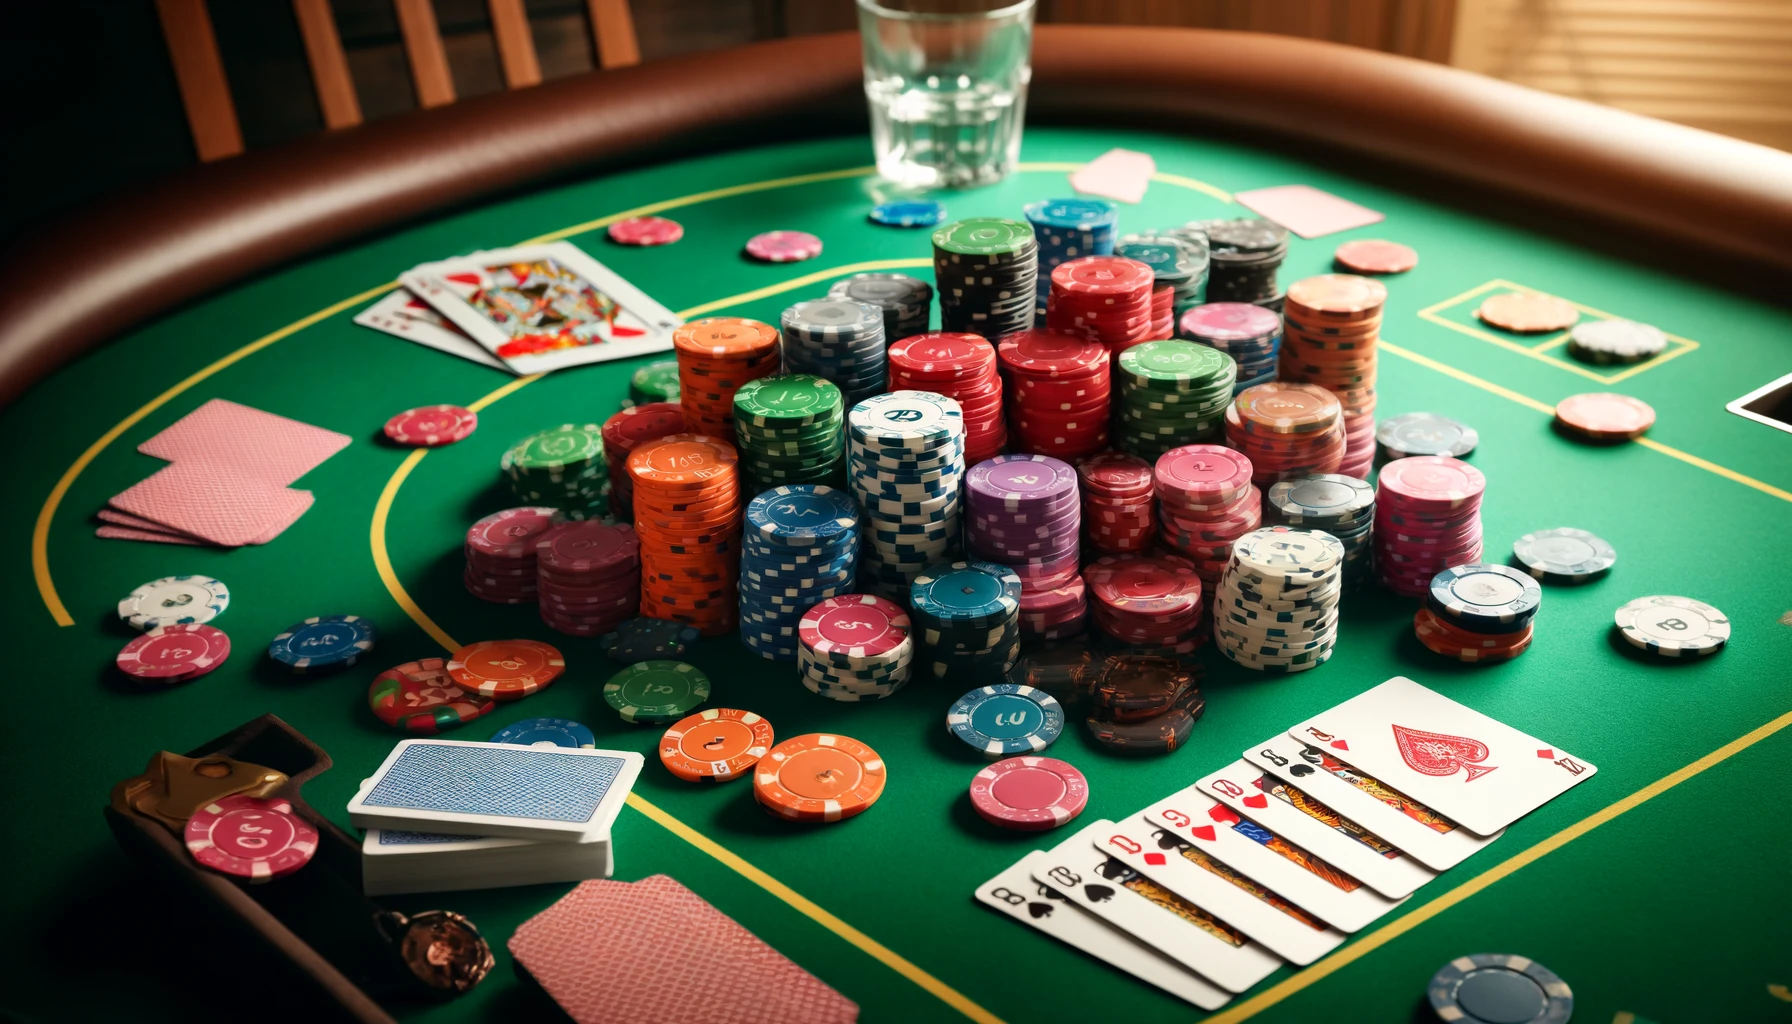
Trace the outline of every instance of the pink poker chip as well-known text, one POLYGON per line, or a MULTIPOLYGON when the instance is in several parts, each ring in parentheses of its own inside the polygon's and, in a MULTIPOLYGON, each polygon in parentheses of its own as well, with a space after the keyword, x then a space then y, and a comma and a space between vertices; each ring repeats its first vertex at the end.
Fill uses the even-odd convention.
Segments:
POLYGON ((1207 507, 1226 504, 1239 498, 1251 485, 1253 467, 1249 458, 1236 450, 1213 444, 1195 444, 1172 449, 1159 459, 1155 467, 1155 481, 1160 495, 1167 499, 1180 499, 1176 503, 1192 507, 1207 507))
POLYGON ((970 799, 978 815, 998 827, 1024 831, 1044 831, 1061 825, 1077 817, 1088 804, 1089 790, 1086 777, 1069 763, 1050 757, 1020 756, 998 761, 977 773, 970 786, 970 799))
POLYGON ((171 682, 188 681, 213 671, 229 657, 231 646, 228 636, 211 625, 184 623, 156 627, 135 638, 118 653, 114 661, 119 669, 134 678, 171 682))
POLYGON ((1378 479, 1378 499, 1386 495, 1389 504, 1419 512, 1445 512, 1471 504, 1478 504, 1487 484, 1484 475, 1468 463, 1446 456, 1416 456, 1392 461, 1382 469, 1378 479))
POLYGON ((292 805, 284 799, 262 799, 239 794, 225 797, 197 809, 184 827, 184 842, 195 860, 208 868, 258 884, 294 873, 312 860, 318 845, 318 832, 311 824, 293 813, 292 805))
POLYGON ((878 660, 897 653, 910 642, 910 620, 900 607, 889 601, 869 595, 850 595, 826 599, 812 607, 799 622, 798 635, 804 646, 816 653, 851 659, 878 660))
POLYGON ((465 537, 468 551, 498 559, 534 559, 537 536, 551 527, 554 509, 545 507, 519 507, 504 510, 482 518, 470 527, 465 537))
POLYGON ((753 258, 769 262, 797 262, 817 257, 821 254, 823 246, 819 238, 806 232, 778 230, 755 235, 746 243, 745 250, 753 258))
POLYGON ((1183 333, 1198 339, 1223 342, 1254 340, 1279 332, 1282 326, 1280 318, 1274 311, 1249 303, 1219 302, 1195 306, 1186 311, 1180 319, 1180 327, 1183 333))
POLYGON ((632 527, 625 524, 609 525, 597 520, 585 520, 559 524, 536 537, 538 566, 548 574, 558 573, 575 578, 594 575, 601 578, 606 570, 628 566, 638 559, 639 541, 632 527))
POLYGON ((384 425, 383 434, 397 444, 421 447, 440 447, 460 441, 471 435, 477 427, 477 414, 463 407, 450 404, 442 404, 409 409, 394 416, 384 425))
POLYGON ((621 244, 639 246, 655 246, 668 244, 679 241, 684 236, 684 229, 678 222, 657 216, 628 218, 614 223, 607 230, 608 237, 613 241, 621 244))

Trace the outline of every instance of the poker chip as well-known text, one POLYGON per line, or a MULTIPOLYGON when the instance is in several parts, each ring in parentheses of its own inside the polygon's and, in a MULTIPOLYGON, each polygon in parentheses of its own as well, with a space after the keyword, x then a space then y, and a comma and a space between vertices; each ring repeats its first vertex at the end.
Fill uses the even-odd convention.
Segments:
POLYGON ((1347 588, 1367 580, 1372 576, 1375 491, 1364 479, 1337 474, 1290 478, 1272 485, 1265 494, 1264 520, 1267 524, 1321 530, 1337 538, 1344 547, 1343 584, 1347 588))
POLYGON ((564 672, 565 660, 560 651, 548 644, 532 640, 496 640, 476 642, 462 647, 452 653, 445 667, 454 684, 465 690, 500 701, 518 700, 551 685, 564 672))
POLYGON ((172 623, 151 628, 125 645, 115 657, 115 663, 120 670, 134 678, 172 684, 193 680, 214 670, 229 657, 231 646, 228 636, 215 627, 197 623, 172 623))
POLYGON ((675 366, 670 400, 646 401, 624 408, 606 420, 601 429, 609 481, 611 485, 610 508, 613 515, 621 522, 633 522, 633 482, 627 471, 627 458, 635 448, 650 441, 686 431, 683 408, 677 403, 678 391, 675 366))
POLYGON ((809 733, 790 738, 772 747, 759 761, 753 771, 753 794, 760 806, 775 817, 798 822, 835 822, 858 815, 871 807, 883 793, 887 775, 886 765, 873 749, 852 738, 835 734, 809 733))
POLYGON ((949 559, 960 537, 960 483, 965 469, 962 409, 955 400, 931 392, 905 390, 872 397, 856 405, 848 415, 848 477, 853 497, 861 509, 859 582, 862 589, 893 600, 906 601, 910 582, 926 567, 949 559))
POLYGON ((1112 722, 1129 722, 1146 720, 1167 712, 1179 702, 1186 691, 1196 684, 1199 664, 1191 668, 1174 658, 1132 655, 1116 655, 1106 658, 1090 691, 1096 715, 1112 722))
POLYGON ((1047 311, 1051 273, 1058 266, 1073 259, 1085 256, 1114 254, 1119 204, 1098 198, 1075 197, 1037 201, 1024 206, 1023 215, 1032 228, 1038 244, 1038 274, 1035 320, 1044 320, 1047 311))
POLYGON ((1004 675, 1018 659, 1020 647, 1020 603, 1023 587, 1017 572, 1006 566, 984 561, 960 561, 933 567, 916 576, 909 593, 910 615, 915 631, 917 674, 951 683, 970 685, 1004 675))
POLYGON ((669 660, 647 660, 630 665, 611 677, 604 685, 603 698, 625 722, 659 724, 674 722, 708 700, 711 690, 710 679, 702 671, 687 663, 669 660))
POLYGON ((1108 749, 1131 755, 1169 753, 1185 745, 1195 723, 1202 716, 1205 706, 1204 695, 1198 686, 1190 686, 1167 711, 1142 720, 1118 721, 1096 713, 1086 717, 1085 723, 1092 739, 1108 749))
POLYGON ((880 699, 898 692, 911 678, 915 652, 910 617, 895 603, 870 595, 850 594, 823 599, 805 612, 798 623, 798 660, 802 682, 812 692, 838 701, 862 701, 880 699))
POLYGON ((625 218, 610 225, 607 230, 608 237, 616 243, 635 246, 654 246, 670 244, 679 241, 684 235, 683 226, 676 221, 656 216, 625 218))
POLYGON ((688 322, 673 330, 673 345, 679 372, 679 401, 683 409, 687 431, 713 437, 731 437, 734 419, 734 396, 739 387, 754 379, 779 373, 782 359, 777 329, 760 321, 736 317, 710 317, 688 322))
POLYGON ((1181 558, 1165 554, 1157 555, 1102 556, 1085 568, 1083 576, 1088 589, 1091 622, 1104 633, 1127 644, 1172 645, 1202 641, 1205 603, 1205 587, 1193 564, 1181 558))
POLYGON ((1064 711, 1058 700, 1046 692, 1024 684, 1002 683, 977 688, 963 695, 947 710, 947 731, 974 749, 992 759, 1042 751, 1058 738, 1064 727, 1064 711))
POLYGON ((231 597, 228 587, 218 579, 196 575, 179 575, 160 578, 141 585, 117 603, 117 613, 120 620, 141 631, 172 624, 204 624, 222 615, 229 606, 231 597))
POLYGON ((625 524, 585 521, 556 524, 536 538, 539 615, 544 623, 559 632, 576 636, 601 636, 639 613, 641 586, 640 545, 635 529, 625 524))
POLYGON ((540 717, 521 720, 501 728, 491 736, 488 742, 539 747, 595 748, 596 740, 591 730, 577 721, 561 718, 540 717))
POLYGON ((1007 446, 1008 432, 1003 412, 1004 392, 995 349, 979 334, 934 332, 901 336, 886 352, 891 387, 928 391, 952 399, 960 404, 964 424, 966 465, 974 465, 1000 453, 1007 446))
POLYGON ((1387 461, 1418 455, 1444 456, 1464 458, 1471 454, 1478 444, 1478 432, 1471 426, 1440 414, 1420 412, 1404 414, 1381 421, 1376 427, 1375 438, 1379 456, 1387 461))
POLYGON ((384 424, 383 434, 396 444, 429 448, 440 447, 463 440, 473 434, 477 426, 477 414, 459 405, 443 404, 409 409, 395 415, 384 424))
POLYGON ((368 703, 375 716, 387 725, 414 735, 435 735, 483 716, 496 707, 496 702, 487 697, 461 689, 447 672, 445 659, 425 658, 388 669, 375 677, 368 690, 368 703))
POLYGON ((1250 532, 1234 544, 1231 558, 1213 595, 1212 616, 1215 642, 1222 654, 1241 667, 1271 673, 1292 673, 1314 668, 1328 660, 1335 645, 1344 548, 1340 541, 1326 532, 1285 527, 1267 527, 1250 532))
POLYGON ((818 257, 822 251, 822 241, 816 236, 803 231, 775 230, 754 235, 745 244, 745 252, 755 259, 774 263, 799 262, 818 257))
POLYGON ((1588 531, 1572 528, 1557 528, 1525 534, 1513 543, 1513 557, 1535 578, 1546 583, 1576 584, 1590 582, 1601 577, 1613 567, 1617 559, 1616 551, 1608 542, 1588 531))
POLYGON ((1064 707, 1066 714, 1087 704, 1093 684, 1099 673, 1100 662, 1082 642, 1030 646, 1007 677, 1011 682, 1031 686, 1054 697, 1064 707))
POLYGON ((1210 268, 1208 243, 1204 230, 1166 229, 1120 236, 1116 244, 1115 254, 1137 259, 1151 267, 1154 274, 1153 310, 1155 335, 1163 338, 1174 337, 1177 320, 1201 302, 1210 268), (1160 304, 1165 286, 1171 290, 1168 322, 1163 322, 1160 304), (1174 250, 1174 261, 1167 261, 1148 250, 1174 250), (1167 328, 1160 332, 1155 329, 1160 326, 1167 328))
POLYGON ((797 303, 785 309, 780 318, 784 364, 787 372, 814 375, 836 384, 848 408, 886 388, 884 313, 880 307, 852 300, 831 298, 797 303))
POLYGON ((1503 565, 1472 563, 1446 568, 1432 578, 1426 602, 1433 612, 1457 626, 1476 633, 1512 633, 1529 623, 1540 607, 1542 596, 1541 586, 1527 574, 1503 565))
POLYGON ((1082 520, 1085 541, 1096 550, 1105 554, 1124 554, 1144 552, 1156 539, 1156 488, 1152 464, 1136 456, 1118 452, 1104 452, 1081 461, 1077 466, 1082 502, 1082 520))
POLYGON ((1004 383, 1003 393, 1012 445, 1017 451, 1073 459, 1105 450, 1110 440, 1110 356, 1100 341, 1044 330, 1028 330, 1004 336, 996 348, 1004 383))
POLYGON ((669 727, 662 737, 659 749, 660 762, 676 777, 689 782, 725 782, 745 776, 774 744, 774 732, 770 722, 754 712, 730 708, 710 708, 687 716, 669 727))
POLYGON ((1377 570, 1384 585, 1401 596, 1422 597, 1429 592, 1433 576, 1452 566, 1480 563, 1483 549, 1480 507, 1486 484, 1485 476, 1466 462, 1446 456, 1411 456, 1385 464, 1379 472, 1375 502, 1373 535, 1377 570))
POLYGON ((1257 385, 1238 393, 1225 414, 1227 443, 1250 460, 1253 482, 1262 487, 1288 477, 1340 472, 1347 446, 1342 406, 1333 392, 1314 384, 1278 381, 1257 385))
POLYGON ((1414 631, 1421 644, 1433 652, 1465 663, 1480 664, 1496 663, 1509 660, 1529 649, 1534 633, 1534 625, 1528 620, 1510 632, 1493 634, 1468 630, 1427 607, 1415 612, 1414 631))
POLYGON ((822 601, 855 591, 860 550, 858 509, 848 492, 823 485, 797 485, 772 488, 753 499, 747 506, 739 582, 742 643, 767 660, 799 661, 799 625, 806 613, 822 601))
POLYGON ((1613 317, 1612 319, 1577 322, 1570 331, 1569 352, 1576 357, 1594 364, 1627 364, 1643 362, 1661 354, 1666 348, 1667 336, 1655 326, 1613 317))
POLYGON ((650 618, 634 618, 621 623, 612 631, 599 638, 599 645, 612 660, 625 664, 656 659, 680 660, 685 654, 689 645, 694 643, 702 636, 695 628, 673 620, 650 618))
POLYGON ((1358 274, 1397 274, 1409 271, 1418 265, 1418 253, 1411 247, 1391 241, 1376 239, 1360 239, 1341 243, 1334 252, 1333 259, 1341 269, 1358 274))
POLYGON ((501 456, 500 467, 514 495, 526 504, 550 507, 573 519, 598 518, 607 511, 608 477, 601 426, 596 424, 565 424, 530 435, 516 443, 501 456))
POLYGON ((843 424, 846 401, 835 383, 807 373, 756 378, 741 387, 735 394, 733 436, 741 461, 741 471, 748 489, 755 492, 778 486, 838 480, 841 476, 844 453, 843 424))
POLYGON ((1279 379, 1315 384, 1330 390, 1339 400, 1345 451, 1334 472, 1353 477, 1367 477, 1376 457, 1375 386, 1378 364, 1376 345, 1387 292, 1381 281, 1346 273, 1307 277, 1289 286, 1284 310, 1285 330, 1278 360, 1279 379))
POLYGON ((1132 346, 1151 339, 1153 333, 1152 296, 1155 279, 1150 266, 1121 256, 1085 256, 1063 263, 1051 271, 1046 326, 1053 331, 1098 342, 1113 356, 1132 346))
POLYGON ((932 233, 935 278, 939 295, 942 331, 978 333, 994 344, 1005 335, 1033 327, 1037 292, 1039 246, 1030 224, 998 218, 975 218, 941 226, 932 233))
POLYGON ((502 604, 534 603, 539 593, 536 541, 553 526, 556 509, 544 506, 526 506, 502 510, 477 520, 465 534, 463 584, 469 593, 485 601, 502 604))
POLYGON ((1604 442, 1614 442, 1634 439, 1645 433, 1655 423, 1655 411, 1648 404, 1631 396, 1614 393, 1586 393, 1571 396, 1558 403, 1555 410, 1555 422, 1573 434, 1589 440, 1604 442))
POLYGON ((867 272, 855 274, 830 286, 829 298, 852 301, 877 307, 884 313, 884 338, 891 342, 925 332, 930 321, 934 290, 931 284, 910 276, 891 272, 867 272))
POLYGON ((1026 603, 1019 620, 1023 636, 1039 636, 1082 623, 1086 611, 1080 588, 1066 589, 1078 575, 1081 516, 1076 470, 1060 460, 1045 455, 1001 455, 977 464, 966 474, 965 501, 967 511, 966 544, 970 557, 1010 567, 1021 581, 1020 601, 1026 603))
POLYGON ((1229 558, 1234 541, 1263 524, 1262 494, 1252 485, 1253 468, 1249 459, 1239 452, 1216 445, 1195 445, 1174 448, 1158 459, 1153 471, 1159 499, 1157 510, 1158 533, 1162 543, 1187 560, 1207 588, 1216 584, 1229 558))
POLYGON ((1716 653, 1727 644, 1732 630, 1729 619, 1715 607, 1693 599, 1676 596, 1651 596, 1631 600, 1615 612, 1615 624, 1625 640, 1635 647, 1663 657, 1680 658, 1706 656, 1716 653))
POLYGON ((636 369, 630 376, 630 394, 623 404, 625 408, 655 403, 679 403, 681 396, 681 385, 678 360, 656 360, 636 369))
POLYGON ((1491 326, 1516 333, 1539 333, 1568 329, 1578 321, 1579 313, 1574 305, 1557 297, 1531 292, 1506 292, 1490 296, 1484 300, 1476 310, 1477 317, 1491 326))
POLYGON ((1452 959, 1435 973, 1427 988, 1427 998, 1438 1020, 1466 1024, 1566 1024, 1572 1017, 1574 1002, 1571 987, 1548 968, 1526 957, 1502 954, 1475 954, 1452 959))
POLYGON ((648 617, 674 619, 697 628, 705 636, 721 635, 736 629, 738 611, 737 575, 741 525, 738 459, 734 446, 711 436, 676 433, 640 446, 630 455, 627 468, 633 481, 641 564, 640 610, 648 617))
POLYGON ((310 862, 317 851, 319 837, 316 828, 295 813, 289 800, 234 794, 199 807, 188 820, 183 830, 184 843, 196 862, 215 871, 260 884, 292 874, 310 862))
POLYGON ((363 654, 373 649, 379 632, 372 621, 354 614, 307 618, 277 635, 268 645, 268 656, 298 675, 340 670, 354 665, 363 654))
POLYGON ((1191 307, 1182 312, 1178 324, 1178 332, 1184 339, 1211 347, 1230 355, 1236 363, 1234 393, 1275 379, 1278 358, 1283 339, 1283 321, 1273 310, 1252 303, 1236 302, 1212 302, 1191 307))
POLYGON ((1054 758, 1033 756, 1018 756, 999 761, 981 770, 973 778, 970 788, 970 801, 978 816, 998 827, 1022 831, 1045 831, 1059 826, 1077 817, 1087 805, 1089 794, 1088 781, 1080 771, 1068 763, 1054 758))
POLYGON ((1165 340, 1138 344, 1120 353, 1115 371, 1119 399, 1114 410, 1114 445, 1121 450, 1153 461, 1172 449, 1217 438, 1224 423, 1226 411, 1233 401, 1238 366, 1231 356, 1217 349, 1187 341, 1165 340))
POLYGON ((874 205, 868 213, 869 220, 880 225, 896 227, 931 227, 943 223, 947 213, 945 205, 935 200, 912 199, 887 201, 874 205))
POLYGON ((1287 231, 1277 224, 1259 217, 1198 221, 1170 233, 1180 236, 1205 238, 1210 261, 1206 293, 1207 301, 1255 303, 1280 313, 1282 295, 1277 279, 1277 272, 1288 251, 1287 231))

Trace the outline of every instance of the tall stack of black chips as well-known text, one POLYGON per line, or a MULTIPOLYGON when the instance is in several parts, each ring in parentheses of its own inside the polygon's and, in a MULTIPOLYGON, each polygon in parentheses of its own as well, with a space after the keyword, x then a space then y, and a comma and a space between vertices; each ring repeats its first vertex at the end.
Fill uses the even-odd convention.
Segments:
POLYGON ((1037 298, 1038 268, 1038 245, 1030 224, 999 218, 976 218, 962 221, 937 229, 932 236, 936 280, 939 294, 942 331, 981 334, 994 345, 1002 336, 1033 327, 1037 298))
POLYGON ((858 273, 833 284, 829 290, 830 298, 854 301, 878 307, 884 314, 886 347, 901 339, 928 331, 934 290, 932 286, 916 278, 901 274, 884 272, 858 273))
POLYGON ((1208 241, 1210 263, 1206 293, 1206 302, 1241 302, 1258 304, 1281 312, 1285 295, 1277 281, 1277 272, 1288 252, 1287 231, 1270 221, 1258 218, 1201 221, 1194 225, 1204 231, 1208 241))

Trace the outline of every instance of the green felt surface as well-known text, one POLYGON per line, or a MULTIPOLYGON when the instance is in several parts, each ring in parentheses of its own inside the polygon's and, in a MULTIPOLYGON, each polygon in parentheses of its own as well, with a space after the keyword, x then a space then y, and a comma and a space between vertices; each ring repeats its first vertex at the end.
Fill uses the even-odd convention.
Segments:
MULTIPOLYGON (((1509 226, 1497 204, 1469 195, 1446 207, 1267 150, 1137 132, 1034 129, 1026 140, 1027 161, 1084 161, 1117 144, 1153 153, 1161 169, 1231 191, 1297 182, 1323 187, 1387 213, 1386 224, 1291 246, 1283 281, 1323 271, 1343 237, 1393 237, 1421 251, 1420 267, 1391 281, 1382 361, 1380 414, 1440 410, 1478 427, 1490 551, 1531 530, 1571 524, 1599 532, 1621 553, 1611 577, 1588 587, 1547 589, 1532 651, 1510 664, 1472 668, 1432 656, 1411 635, 1412 603, 1376 591, 1346 600, 1337 654, 1320 670, 1291 677, 1255 676, 1206 651, 1208 707, 1187 748, 1167 757, 1129 761, 1098 748, 1077 724, 1050 750, 1090 776, 1089 816, 1122 818, 1228 762, 1247 746, 1393 675, 1405 674, 1600 765, 1599 774, 1536 812, 1364 933, 1378 948, 1259 1010, 1259 1021, 1419 1019, 1425 981, 1446 958, 1473 951, 1525 952, 1574 985, 1578 1020, 1605 1022, 1622 1010, 1661 1022, 1792 1020, 1768 986, 1792 983, 1783 777, 1792 735, 1777 733, 1462 899, 1457 887, 1788 712, 1792 551, 1792 436, 1726 413, 1723 404, 1788 370, 1789 311, 1509 226), (1418 314, 1497 279, 1538 287, 1598 310, 1651 322, 1698 347, 1614 385, 1660 412, 1650 439, 1768 485, 1774 494, 1641 444, 1593 448, 1558 436, 1525 397, 1544 403, 1607 385, 1418 314), (1681 593, 1718 605, 1735 623, 1730 650, 1678 665, 1638 656, 1611 634, 1611 612, 1633 596, 1681 593)), ((162 748, 181 750, 271 710, 328 748, 336 767, 307 786, 308 800, 346 826, 345 800, 397 739, 366 706, 367 683, 382 667, 443 652, 381 583, 369 535, 374 506, 406 454, 377 439, 384 419, 408 405, 473 401, 508 382, 506 375, 352 325, 353 308, 320 321, 216 373, 128 427, 73 480, 49 524, 47 569, 74 625, 56 626, 33 580, 33 521, 63 472, 112 426, 213 360, 430 258, 515 242, 634 207, 716 188, 868 163, 866 141, 856 137, 704 156, 528 194, 379 237, 257 279, 156 321, 71 364, 0 415, 9 468, 1 606, 9 624, 5 815, 13 827, 4 909, 5 1008, 29 1019, 243 1019, 206 992, 206 932, 162 921, 169 898, 146 895, 101 820, 108 787, 162 748), (301 481, 317 505, 274 543, 227 552, 95 539, 93 512, 161 464, 134 447, 214 396, 350 434, 354 443, 301 481), (138 583, 170 573, 211 573, 231 586, 232 661, 193 685, 142 691, 117 679, 111 658, 128 637, 113 606, 138 583), (261 656, 266 640, 298 618, 343 612, 373 617, 383 634, 369 662, 336 676, 286 676, 261 656)), ((647 753, 638 795, 914 967, 907 977, 636 808, 615 827, 617 878, 669 872, 862 1006, 864 1021, 955 1020, 928 977, 990 1020, 1190 1021, 1201 1013, 972 902, 973 888, 1052 836, 996 831, 971 813, 965 787, 982 762, 942 728, 953 694, 919 683, 887 703, 841 706, 809 695, 787 666, 758 662, 730 638, 705 640, 690 658, 716 680, 715 704, 758 709, 786 736, 828 729, 868 742, 889 762, 888 792, 868 814, 833 827, 789 827, 758 811, 745 783, 703 788, 676 781, 653 757, 659 730, 622 724, 598 694, 613 667, 590 640, 556 637, 526 608, 491 607, 462 592, 460 543, 468 522, 507 503, 496 461, 509 442, 549 424, 601 420, 618 408, 632 363, 557 372, 491 405, 472 439, 426 456, 398 489, 384 541, 402 586, 448 635, 462 641, 523 635, 555 640, 568 654, 566 679, 453 735, 475 740, 520 717, 578 718, 606 745, 647 753)), ((858 261, 928 257, 927 234, 867 223, 875 180, 860 175, 712 200, 669 211, 687 234, 668 248, 621 248, 594 232, 571 239, 676 311, 858 261), (759 265, 739 254, 746 237, 775 227, 812 231, 827 242, 821 258, 798 265, 759 265)), ((521 1019, 549 1008, 515 980, 502 940, 566 885, 396 899, 402 908, 447 907, 471 914, 493 941, 500 964, 487 984, 454 1004, 405 1011, 414 1020, 521 1019)), ((1018 215, 1023 202, 1068 192, 1063 171, 1034 170, 987 189, 944 196, 952 216, 1018 215)), ((1244 212, 1209 195, 1161 181, 1120 219, 1125 231, 1244 212)), ((724 310, 774 322, 785 304, 825 292, 825 280, 724 310)), ((1432 314, 1476 331, 1471 301, 1432 314)))

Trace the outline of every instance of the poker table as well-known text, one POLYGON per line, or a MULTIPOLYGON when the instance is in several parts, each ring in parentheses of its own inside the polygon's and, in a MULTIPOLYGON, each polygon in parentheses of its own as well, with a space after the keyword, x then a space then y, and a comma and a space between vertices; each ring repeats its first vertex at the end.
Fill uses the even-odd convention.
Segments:
MULTIPOLYGON (((687 319, 713 312, 768 320, 846 274, 880 268, 928 275, 928 233, 871 224, 866 210, 887 192, 868 165, 855 36, 806 38, 646 65, 429 111, 208 167, 89 212, 12 256, 0 325, 0 437, 6 453, 7 819, 4 1010, 25 1019, 241 1020, 240 999, 275 1007, 281 990, 220 942, 202 914, 137 871, 101 822, 108 789, 160 749, 181 751, 270 711, 328 750, 335 766, 305 786, 309 802, 346 828, 345 803, 399 737, 369 712, 367 682, 381 669, 478 639, 534 636, 566 651, 566 678, 451 735, 475 740, 522 716, 572 717, 649 762, 614 830, 618 879, 669 873, 863 1007, 862 1020, 1195 1020, 1200 1012, 973 902, 973 888, 1058 833, 1001 832, 973 814, 965 790, 983 762, 942 726, 952 694, 918 682, 884 703, 834 704, 728 637, 703 639, 688 657, 716 681, 715 704, 756 709, 785 737, 830 730, 867 742, 888 762, 888 790, 869 812, 839 824, 797 827, 762 814, 744 784, 690 786, 656 764, 657 728, 623 724, 598 695, 613 667, 593 641, 552 634, 530 609, 476 601, 460 585, 462 533, 477 516, 508 505, 497 457, 515 439, 555 423, 601 421, 617 409, 637 359, 518 379, 350 323, 416 262, 533 239, 571 240, 687 319), (300 481, 316 505, 274 542, 229 551, 96 539, 94 511, 161 465, 135 446, 213 397, 349 434, 354 443, 300 481), (112 659, 130 635, 113 606, 141 582, 181 572, 226 580, 235 656, 211 676, 171 689, 126 685, 112 659), (339 675, 295 677, 261 655, 266 641, 299 618, 348 612, 373 618, 382 632, 374 654, 339 675), (451 401, 479 411, 478 432, 451 448, 412 451, 382 441, 380 425, 400 408, 451 401), (825 240, 819 259, 759 264, 740 252, 746 237, 797 228, 825 240), (606 224, 650 212, 684 224, 684 240, 653 249, 609 243, 606 224)), ((1724 404, 1792 370, 1792 156, 1399 58, 1302 41, 1220 32, 1044 27, 1037 34, 1030 119, 1018 169, 998 185, 941 195, 952 217, 1017 215, 1026 201, 1069 193, 1066 172, 1114 146, 1151 153, 1158 169, 1144 201, 1121 212, 1122 232, 1244 214, 1233 193, 1275 184, 1311 184, 1385 213, 1385 224, 1291 245, 1281 280, 1327 272, 1343 238, 1392 237, 1420 251, 1417 269, 1389 279, 1378 388, 1381 413, 1441 411, 1477 427, 1490 558, 1526 531, 1573 524, 1610 539, 1620 560, 1603 581, 1547 589, 1531 652, 1504 665, 1468 666, 1432 655, 1412 635, 1413 603, 1376 589, 1347 598, 1335 657, 1307 674, 1259 676, 1203 650, 1207 712, 1181 751, 1130 758, 1096 745, 1076 721, 1051 750, 1089 775, 1088 817, 1124 818, 1309 715, 1401 674, 1598 763, 1600 770, 1314 965, 1280 972, 1209 1019, 1417 1021, 1432 971, 1457 954, 1507 951, 1536 957, 1571 982, 1579 1020, 1792 1020, 1792 891, 1785 884, 1792 635, 1792 435, 1730 413, 1724 404), (1479 297, 1518 286, 1667 331, 1667 352, 1640 366, 1591 366, 1568 357, 1561 336, 1509 336, 1474 319, 1479 297), (1729 613, 1735 637, 1718 656, 1677 662, 1637 652, 1611 630, 1614 608, 1661 592, 1697 597, 1729 613), (1645 399, 1660 419, 1638 442, 1593 447, 1551 429, 1552 404, 1571 393, 1611 390, 1645 399)), ((546 885, 386 900, 402 909, 453 908, 481 925, 499 959, 488 982, 456 1002, 394 1008, 405 1020, 551 1019, 553 1007, 512 972, 503 940, 569 887, 546 885)))

